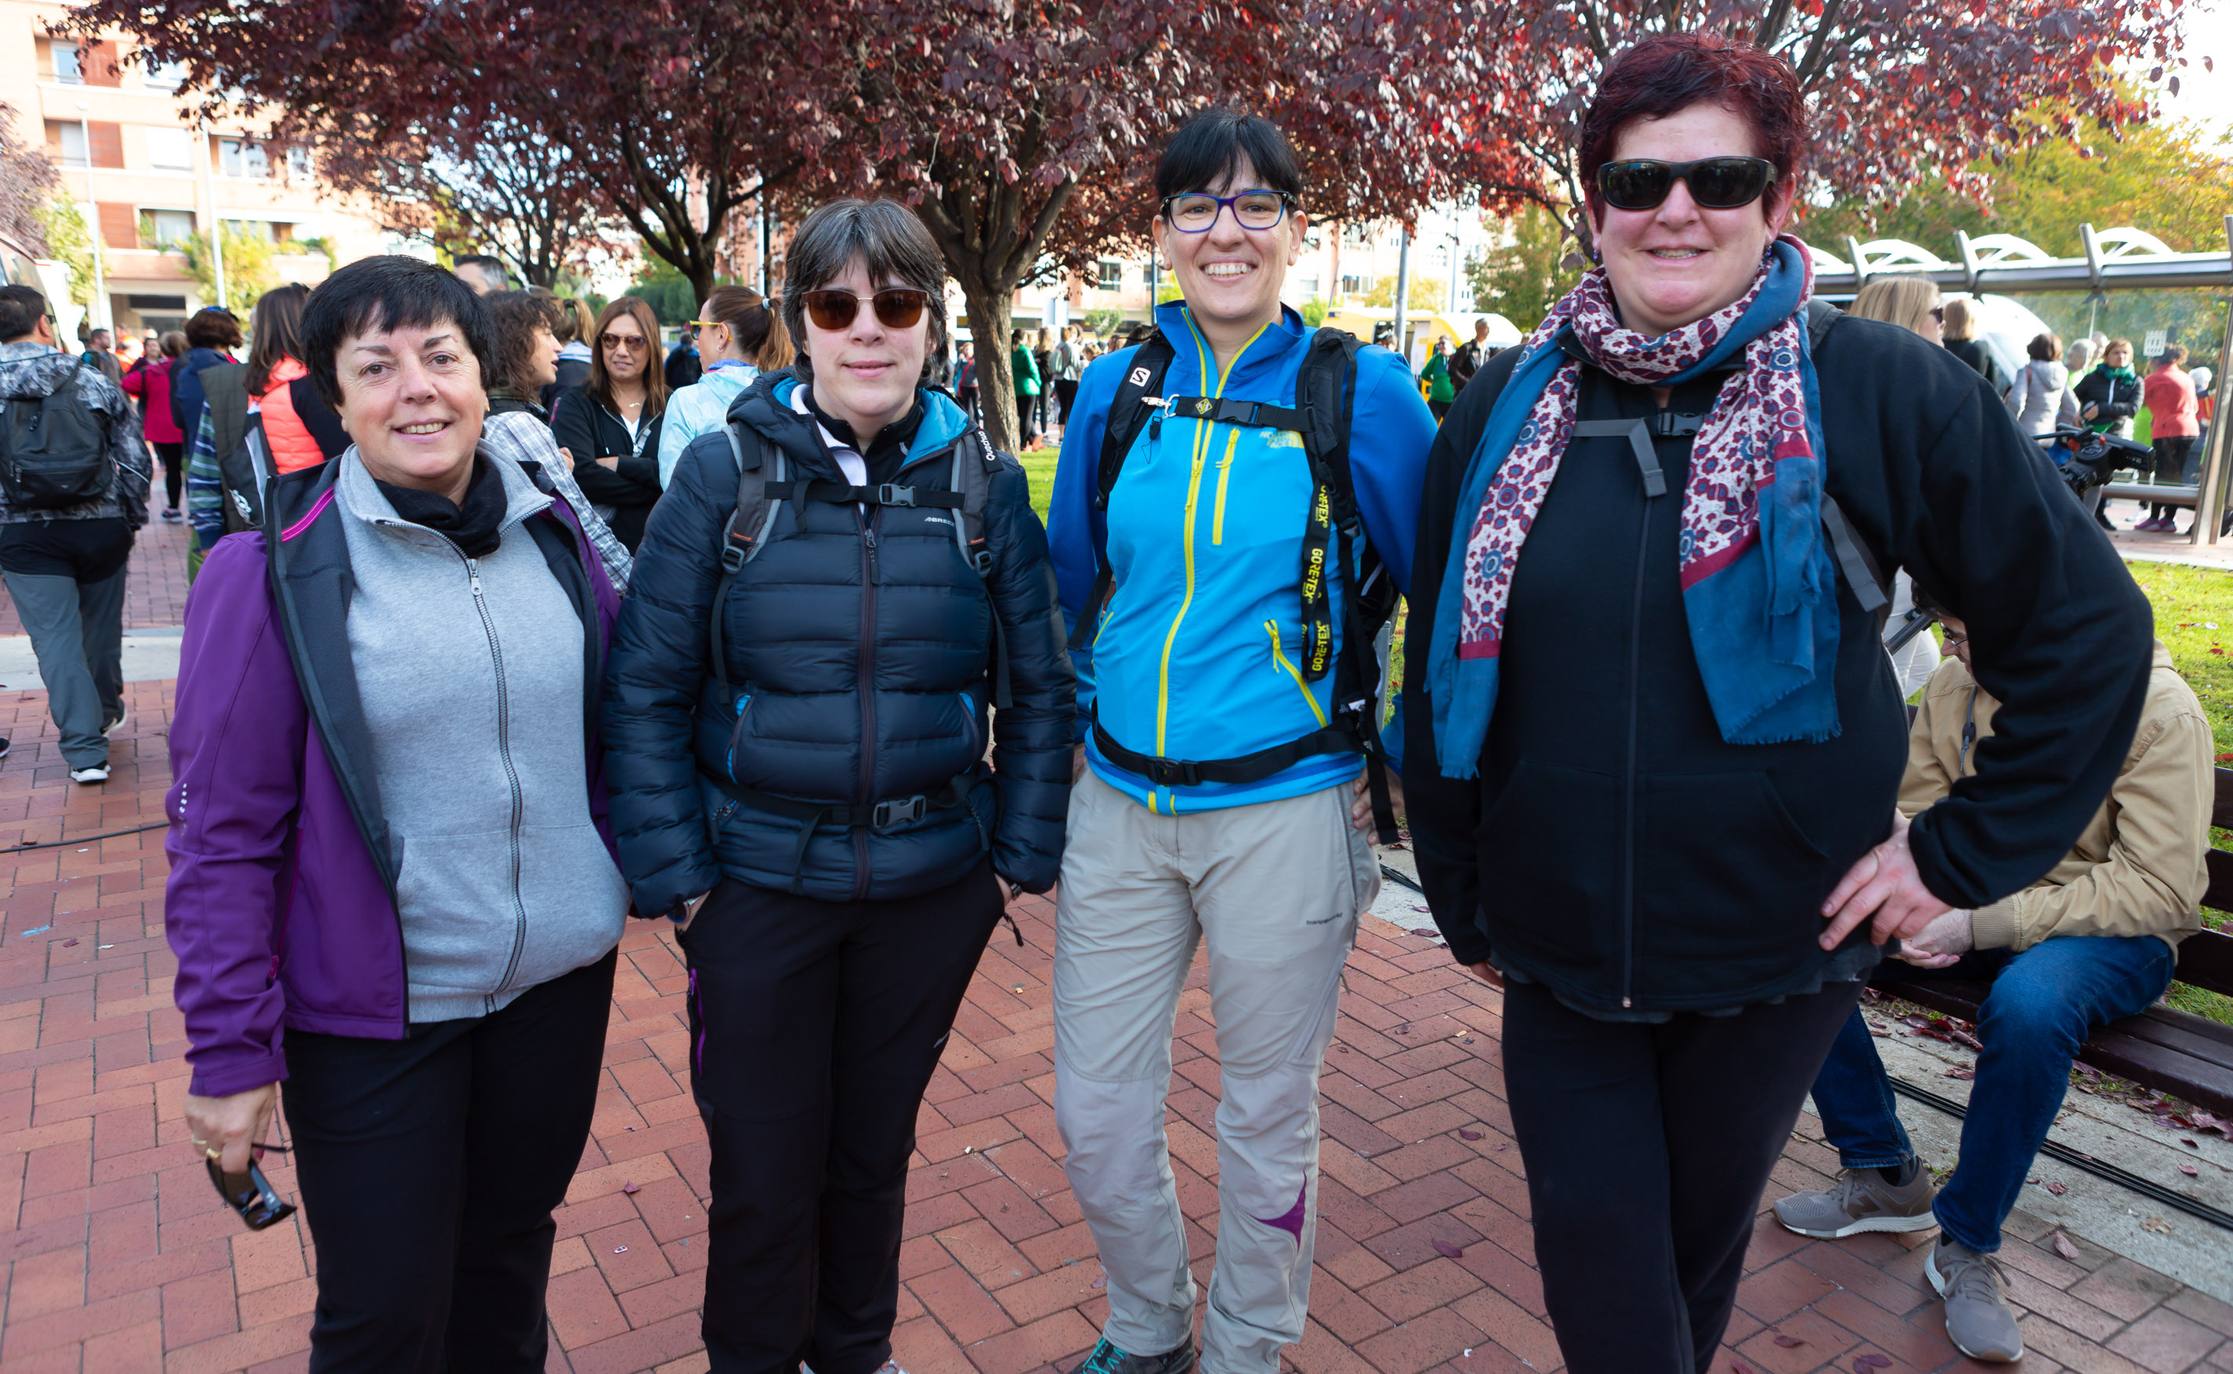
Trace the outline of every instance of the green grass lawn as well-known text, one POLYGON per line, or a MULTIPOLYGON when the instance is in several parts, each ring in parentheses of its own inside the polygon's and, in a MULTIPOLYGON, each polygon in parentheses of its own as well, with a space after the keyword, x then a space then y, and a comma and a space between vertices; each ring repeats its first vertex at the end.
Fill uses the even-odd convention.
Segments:
POLYGON ((1058 450, 1050 446, 1025 451, 1020 458, 1029 478, 1032 503, 1043 522, 1047 517, 1051 496, 1058 450))

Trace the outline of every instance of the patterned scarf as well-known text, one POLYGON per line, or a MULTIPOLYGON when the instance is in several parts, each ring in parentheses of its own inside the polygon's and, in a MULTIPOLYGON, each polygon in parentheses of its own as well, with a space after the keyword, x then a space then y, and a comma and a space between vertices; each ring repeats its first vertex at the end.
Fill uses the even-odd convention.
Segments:
POLYGON ((1672 386, 1713 373, 1741 354, 1694 439, 1681 515, 1680 576, 1695 659, 1724 739, 1735 745, 1825 740, 1839 731, 1833 678, 1839 624, 1834 567, 1820 527, 1821 459, 1820 402, 1804 319, 1812 268, 1804 244, 1786 235, 1773 243, 1748 291, 1729 306, 1656 338, 1623 328, 1603 268, 1586 275, 1522 345, 1522 359, 1492 410, 1459 492, 1451 546, 1463 552, 1446 563, 1427 669, 1439 766, 1446 777, 1471 778, 1488 734, 1514 570, 1574 431, 1583 365, 1564 350, 1571 337, 1596 367, 1617 380, 1640 386, 1672 386))

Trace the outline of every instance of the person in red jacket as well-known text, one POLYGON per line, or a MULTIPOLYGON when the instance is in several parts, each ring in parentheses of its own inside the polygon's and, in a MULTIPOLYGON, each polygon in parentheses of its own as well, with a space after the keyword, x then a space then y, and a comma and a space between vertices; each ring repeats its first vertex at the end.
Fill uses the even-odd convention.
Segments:
MULTIPOLYGON (((2171 344, 2156 358, 2156 365, 2142 382, 2142 401, 2150 413, 2155 483, 2186 483, 2194 479, 2188 471, 2199 431, 2197 394, 2191 376, 2182 368, 2188 353, 2182 345, 2171 344)), ((2135 528, 2176 533, 2172 507, 2156 502, 2151 518, 2135 528)))
POLYGON ((172 371, 189 347, 184 332, 173 330, 161 335, 158 356, 143 356, 122 378, 121 387, 140 406, 144 436, 161 461, 166 498, 162 519, 169 524, 182 521, 180 501, 185 465, 185 438, 171 409, 172 371))

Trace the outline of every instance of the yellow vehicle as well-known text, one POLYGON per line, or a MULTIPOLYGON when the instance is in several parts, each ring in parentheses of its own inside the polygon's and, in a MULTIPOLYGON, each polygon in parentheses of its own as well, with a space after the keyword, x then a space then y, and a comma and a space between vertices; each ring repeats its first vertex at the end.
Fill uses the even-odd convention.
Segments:
MULTIPOLYGON (((1445 338, 1453 349, 1472 340, 1475 319, 1487 319, 1490 326, 1488 344, 1498 349, 1519 343, 1524 333, 1503 315, 1486 312, 1449 314, 1410 311, 1406 319, 1410 346, 1406 353, 1414 368, 1422 365, 1436 338, 1445 338)), ((1367 342, 1373 341, 1376 331, 1387 332, 1393 328, 1395 312, 1392 307, 1369 307, 1346 305, 1333 308, 1324 321, 1324 326, 1344 330, 1367 342)))

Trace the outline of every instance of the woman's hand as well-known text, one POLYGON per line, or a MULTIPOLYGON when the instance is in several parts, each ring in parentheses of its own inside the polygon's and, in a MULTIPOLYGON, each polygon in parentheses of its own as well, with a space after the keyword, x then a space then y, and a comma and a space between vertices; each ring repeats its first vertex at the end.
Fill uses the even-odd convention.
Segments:
POLYGON ((1905 940, 1921 933, 1931 922, 1951 909, 1924 886, 1909 848, 1910 821, 1895 812, 1892 836, 1860 857, 1824 903, 1823 914, 1830 924, 1818 941, 1824 950, 1834 950, 1862 923, 1873 919, 1871 939, 1880 946, 1895 937, 1905 940))
POLYGON ((204 1157, 214 1159, 224 1173, 235 1176, 246 1175, 252 1158, 251 1145, 264 1133, 276 1105, 277 1083, 222 1097, 186 1096, 185 1112, 194 1146, 204 1157))
POLYGON ((1460 965, 1471 975, 1491 987, 1502 989, 1505 985, 1502 976, 1488 960, 1475 964, 1460 965))
MULTIPOLYGON (((1351 812, 1352 825, 1357 830, 1370 833, 1375 827, 1369 788, 1369 770, 1367 775, 1359 778, 1355 784, 1351 812)), ((1387 775, 1391 812, 1400 812, 1405 801, 1400 778, 1390 771, 1387 775)))

